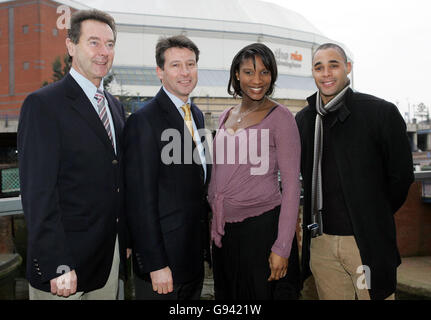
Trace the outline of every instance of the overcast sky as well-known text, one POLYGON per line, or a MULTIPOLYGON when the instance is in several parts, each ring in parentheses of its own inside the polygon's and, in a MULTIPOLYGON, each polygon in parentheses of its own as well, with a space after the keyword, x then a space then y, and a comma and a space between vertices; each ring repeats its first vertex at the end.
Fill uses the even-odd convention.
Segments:
POLYGON ((354 55, 354 78, 356 90, 378 96, 397 104, 403 115, 408 109, 407 104, 416 105, 423 101, 431 110, 431 0, 263 0, 268 2, 272 2, 301 14, 327 37, 338 41, 346 45, 354 55))

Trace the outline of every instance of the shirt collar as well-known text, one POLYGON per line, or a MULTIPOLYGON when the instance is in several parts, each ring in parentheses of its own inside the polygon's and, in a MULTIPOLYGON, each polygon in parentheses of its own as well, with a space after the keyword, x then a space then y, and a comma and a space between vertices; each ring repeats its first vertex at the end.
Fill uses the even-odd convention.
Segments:
POLYGON ((93 83, 78 72, 72 67, 70 70, 70 74, 83 90, 84 92, 91 102, 94 102, 94 97, 98 89, 99 89, 103 92, 104 92, 103 83, 103 77, 99 87, 99 88, 96 87, 93 83))
MULTIPOLYGON (((180 99, 171 93, 163 86, 162 87, 163 89, 168 96, 174 104, 175 105, 177 109, 181 109, 181 108, 185 103, 180 99)), ((187 101, 187 103, 191 105, 191 101, 190 96, 187 101)))

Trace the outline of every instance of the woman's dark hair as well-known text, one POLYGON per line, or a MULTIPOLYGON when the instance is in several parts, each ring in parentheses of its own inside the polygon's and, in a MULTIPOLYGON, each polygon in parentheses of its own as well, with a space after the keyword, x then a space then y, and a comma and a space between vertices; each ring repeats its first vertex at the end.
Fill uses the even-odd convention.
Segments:
POLYGON ((240 86, 240 82, 237 78, 236 74, 239 73, 240 66, 245 60, 252 59, 254 67, 256 66, 256 61, 255 57, 258 56, 260 57, 264 65, 271 74, 271 83, 266 95, 272 95, 274 88, 274 83, 276 82, 278 74, 277 65, 275 57, 272 51, 265 45, 261 43, 254 43, 245 47, 238 52, 233 59, 231 66, 230 73, 230 77, 228 85, 228 93, 234 97, 238 96, 242 97, 242 94, 240 86))
POLYGON ((194 52, 196 57, 196 63, 199 59, 199 50, 195 43, 185 36, 183 35, 177 35, 172 37, 164 38, 160 38, 156 45, 156 61, 157 65, 160 69, 164 70, 165 58, 165 53, 167 49, 174 48, 186 48, 194 52))

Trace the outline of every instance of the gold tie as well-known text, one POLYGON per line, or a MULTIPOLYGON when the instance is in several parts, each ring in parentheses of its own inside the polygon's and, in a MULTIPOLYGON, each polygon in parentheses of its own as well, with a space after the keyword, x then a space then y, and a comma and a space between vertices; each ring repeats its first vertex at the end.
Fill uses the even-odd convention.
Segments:
POLYGON ((184 119, 186 125, 193 139, 194 135, 193 126, 193 122, 192 120, 190 106, 189 104, 186 104, 181 107, 185 114, 184 119))

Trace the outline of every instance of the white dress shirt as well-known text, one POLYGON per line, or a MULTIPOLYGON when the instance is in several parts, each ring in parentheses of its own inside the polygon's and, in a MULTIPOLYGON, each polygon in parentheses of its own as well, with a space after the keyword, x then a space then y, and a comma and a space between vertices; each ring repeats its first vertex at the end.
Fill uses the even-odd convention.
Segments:
MULTIPOLYGON (((73 68, 70 69, 70 74, 82 89, 90 101, 96 112, 99 116, 98 104, 97 106, 97 100, 94 98, 97 91, 99 89, 103 92, 104 91, 103 84, 103 78, 100 84, 99 88, 96 87, 93 83, 78 72, 73 68)), ((107 99, 105 96, 105 102, 107 114, 112 135, 112 139, 115 153, 116 153, 116 141, 115 130, 107 99)))
MULTIPOLYGON (((198 130, 196 126, 195 121, 193 117, 193 113, 191 111, 191 116, 192 118, 194 135, 193 139, 197 145, 201 162, 204 172, 204 181, 206 181, 207 173, 205 151, 199 135, 198 130)), ((163 89, 168 96, 176 107, 178 111, 181 115, 184 120, 185 114, 181 107, 185 104, 181 99, 172 94, 162 86, 163 89)), ((191 105, 191 101, 189 97, 187 103, 191 105)))

